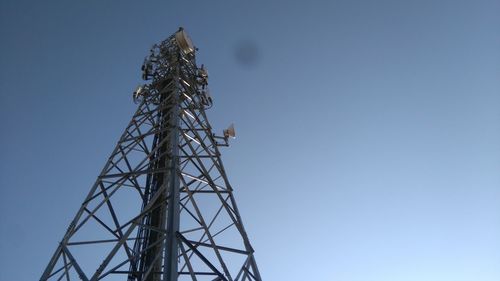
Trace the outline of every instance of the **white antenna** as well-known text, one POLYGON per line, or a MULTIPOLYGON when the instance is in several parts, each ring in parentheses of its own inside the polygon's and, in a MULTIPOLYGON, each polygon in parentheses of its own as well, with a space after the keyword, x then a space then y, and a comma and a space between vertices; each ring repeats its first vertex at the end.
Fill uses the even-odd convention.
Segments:
POLYGON ((133 93, 133 100, 136 104, 140 102, 144 97, 146 93, 146 90, 144 85, 139 85, 133 93))
POLYGON ((183 28, 180 28, 179 31, 176 32, 175 37, 176 40, 179 47, 185 54, 189 54, 194 52, 195 50, 194 46, 190 38, 183 28))
POLYGON ((234 139, 236 138, 234 124, 232 123, 227 129, 223 131, 224 138, 226 138, 226 139, 230 137, 234 139))

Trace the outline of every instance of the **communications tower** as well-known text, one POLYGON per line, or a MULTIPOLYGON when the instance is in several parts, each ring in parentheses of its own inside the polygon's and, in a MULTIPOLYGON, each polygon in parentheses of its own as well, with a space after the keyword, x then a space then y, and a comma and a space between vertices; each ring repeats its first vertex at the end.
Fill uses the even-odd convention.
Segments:
POLYGON ((181 28, 177 32, 152 48, 142 67, 143 77, 148 83, 137 88, 133 95, 138 108, 71 223, 39 280, 82 280, 86 281, 107 280, 145 281, 214 280, 234 281, 261 280, 254 256, 254 252, 246 233, 222 163, 219 147, 228 145, 228 139, 236 134, 232 125, 220 136, 214 134, 205 112, 212 104, 207 85, 208 74, 204 66, 198 67, 195 60, 196 49, 185 31, 181 28))

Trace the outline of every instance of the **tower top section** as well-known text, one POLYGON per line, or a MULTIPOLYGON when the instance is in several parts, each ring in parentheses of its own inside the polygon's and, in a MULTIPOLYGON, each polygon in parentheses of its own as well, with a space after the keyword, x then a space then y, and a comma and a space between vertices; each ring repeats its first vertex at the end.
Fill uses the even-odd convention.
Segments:
POLYGON ((170 82, 179 83, 178 87, 181 91, 181 97, 189 100, 191 106, 200 107, 207 109, 212 106, 212 100, 208 86, 208 72, 204 65, 197 66, 195 58, 195 53, 197 50, 186 31, 181 26, 179 30, 158 44, 153 45, 141 68, 142 72, 142 78, 148 82, 137 87, 133 94, 134 101, 137 103, 144 101, 150 101, 156 104, 159 102, 159 94, 170 82))

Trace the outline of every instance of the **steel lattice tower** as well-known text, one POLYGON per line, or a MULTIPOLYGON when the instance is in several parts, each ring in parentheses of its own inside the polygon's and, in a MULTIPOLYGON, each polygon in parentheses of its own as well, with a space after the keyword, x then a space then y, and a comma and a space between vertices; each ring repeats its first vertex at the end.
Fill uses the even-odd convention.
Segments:
POLYGON ((197 67, 195 59, 195 49, 183 28, 159 44, 154 45, 142 68, 143 78, 150 83, 140 86, 134 93, 134 99, 138 104, 138 108, 97 179, 68 228, 44 272, 40 280, 117 280, 140 281, 209 280, 261 280, 250 243, 242 223, 220 156, 219 146, 228 146, 228 138, 234 135, 234 127, 229 127, 221 137, 214 134, 205 112, 212 104, 207 85, 207 73, 203 66, 197 67))

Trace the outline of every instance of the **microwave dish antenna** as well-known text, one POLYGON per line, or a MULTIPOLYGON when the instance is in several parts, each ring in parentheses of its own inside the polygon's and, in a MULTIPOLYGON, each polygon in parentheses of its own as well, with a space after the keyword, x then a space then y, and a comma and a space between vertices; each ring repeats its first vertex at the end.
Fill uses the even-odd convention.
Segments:
POLYGON ((176 40, 179 47, 183 52, 185 54, 189 54, 194 53, 195 49, 191 39, 187 33, 183 28, 181 28, 176 32, 175 37, 176 40))

